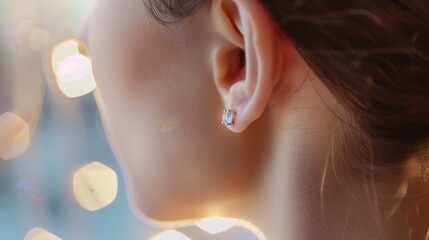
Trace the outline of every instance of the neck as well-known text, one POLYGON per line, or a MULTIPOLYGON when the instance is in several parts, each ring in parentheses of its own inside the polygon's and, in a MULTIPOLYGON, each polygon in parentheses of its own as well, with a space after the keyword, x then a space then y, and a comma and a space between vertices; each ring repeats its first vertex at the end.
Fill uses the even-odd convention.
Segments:
MULTIPOLYGON (((285 235, 290 239, 297 239, 309 224, 315 225, 321 218, 322 211, 321 206, 320 186, 324 170, 324 164, 328 156, 331 134, 332 114, 319 100, 310 98, 315 94, 306 91, 299 91, 294 95, 294 99, 287 104, 278 104, 278 109, 273 109, 273 119, 279 119, 278 122, 273 123, 276 135, 269 153, 274 153, 267 157, 266 163, 258 181, 243 203, 238 204, 246 210, 238 210, 240 218, 253 223, 260 228, 269 240, 285 239, 285 235), (307 217, 315 218, 309 220, 307 217)), ((311 83, 307 82, 300 89, 311 87, 311 83)))
MULTIPOLYGON (((354 175, 344 164, 344 160, 335 155, 342 141, 342 132, 332 126, 337 123, 335 117, 322 101, 308 98, 304 95, 298 98, 297 104, 290 104, 284 112, 288 114, 276 116, 273 119, 281 119, 281 123, 274 124, 278 134, 275 138, 272 153, 268 158, 258 181, 248 195, 227 211, 234 217, 248 221, 257 226, 269 240, 295 239, 424 239, 429 226, 424 226, 417 218, 423 219, 422 214, 414 214, 425 208, 427 213, 428 208, 421 204, 415 209, 419 201, 406 195, 410 190, 408 183, 398 178, 393 180, 385 181, 378 181, 367 177, 354 175), (312 110, 305 111, 306 107, 312 110)), ((354 151, 352 146, 344 151, 354 151)))

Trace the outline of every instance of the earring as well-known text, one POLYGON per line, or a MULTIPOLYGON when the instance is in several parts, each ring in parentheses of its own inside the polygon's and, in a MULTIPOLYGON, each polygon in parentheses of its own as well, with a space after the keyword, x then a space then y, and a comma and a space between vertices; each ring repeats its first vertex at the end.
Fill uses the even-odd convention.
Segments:
POLYGON ((222 124, 226 126, 232 125, 234 123, 236 116, 236 111, 235 111, 231 109, 225 109, 223 112, 222 120, 222 124))

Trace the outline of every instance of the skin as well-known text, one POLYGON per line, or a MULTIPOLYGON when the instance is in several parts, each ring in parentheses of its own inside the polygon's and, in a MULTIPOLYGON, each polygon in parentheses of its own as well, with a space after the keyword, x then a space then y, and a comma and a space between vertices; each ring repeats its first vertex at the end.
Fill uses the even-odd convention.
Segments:
MULTIPOLYGON (((409 206, 415 206, 416 199, 405 200, 404 195, 383 199, 382 207, 371 204, 371 191, 381 195, 394 196, 405 181, 401 176, 389 182, 375 182, 369 190, 363 183, 351 178, 342 160, 335 157, 333 151, 346 135, 346 126, 338 118, 349 120, 350 114, 326 88, 301 57, 287 38, 274 24, 266 9, 258 1, 238 0, 214 0, 211 5, 202 7, 193 15, 176 24, 162 26, 151 17, 141 0, 105 0, 98 3, 90 29, 90 50, 93 56, 94 70, 98 86, 95 95, 112 147, 124 173, 130 201, 136 213, 157 226, 185 225, 186 220, 203 218, 215 215, 242 219, 253 223, 270 239, 350 239, 399 239, 409 238, 410 225, 405 224, 404 218, 407 213, 409 223, 415 216, 409 213, 409 206), (220 124, 223 108, 230 108, 237 111, 237 118, 232 126, 225 127, 220 124), (380 231, 384 224, 396 223, 397 227, 388 233, 380 231), (244 52, 245 62, 240 60, 240 52, 244 52), (393 211, 393 216, 385 217, 393 211)), ((412 237, 424 237, 426 226, 411 223, 412 237)), ((411 177, 414 169, 409 170, 411 177)))

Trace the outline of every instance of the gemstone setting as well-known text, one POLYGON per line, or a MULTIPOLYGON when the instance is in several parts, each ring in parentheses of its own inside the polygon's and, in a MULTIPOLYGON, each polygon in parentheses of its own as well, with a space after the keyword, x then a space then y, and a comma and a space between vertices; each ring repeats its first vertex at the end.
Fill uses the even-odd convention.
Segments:
POLYGON ((222 119, 222 124, 226 126, 230 126, 230 125, 234 124, 234 123, 236 116, 236 112, 233 110, 229 109, 225 109, 223 112, 222 119))

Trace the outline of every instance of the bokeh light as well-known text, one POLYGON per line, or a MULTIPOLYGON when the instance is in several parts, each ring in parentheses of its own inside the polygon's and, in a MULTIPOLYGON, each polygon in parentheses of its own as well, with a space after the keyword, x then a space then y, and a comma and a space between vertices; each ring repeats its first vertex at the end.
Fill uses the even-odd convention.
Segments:
POLYGON ((30 130, 28 124, 21 118, 15 114, 10 112, 6 112, 0 116, 0 158, 6 160, 10 160, 15 158, 23 154, 28 148, 30 140, 30 130))
POLYGON ((24 240, 61 240, 59 237, 48 231, 44 229, 40 228, 34 228, 28 232, 25 237, 24 240))
POLYGON ((76 98, 87 94, 93 91, 96 87, 95 81, 92 68, 92 62, 89 57, 88 51, 86 45, 76 40, 69 40, 56 46, 52 53, 52 67, 57 80, 57 84, 61 92, 66 96, 70 98, 76 98))
POLYGON ((213 217, 211 218, 206 218, 196 223, 197 226, 201 229, 211 234, 217 234, 226 231, 231 228, 237 225, 238 221, 237 219, 218 217, 213 217))
POLYGON ((189 238, 183 234, 175 230, 170 230, 163 232, 157 235, 150 239, 153 240, 190 240, 190 238, 189 238))
POLYGON ((90 211, 96 211, 105 207, 114 201, 117 195, 118 183, 116 172, 105 165, 98 162, 93 162, 82 167, 74 174, 73 181, 73 193, 78 203, 84 208, 90 211))
POLYGON ((242 220, 239 220, 237 224, 237 226, 248 230, 254 234, 256 236, 258 240, 267 240, 267 238, 263 232, 254 224, 250 222, 242 220))

